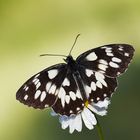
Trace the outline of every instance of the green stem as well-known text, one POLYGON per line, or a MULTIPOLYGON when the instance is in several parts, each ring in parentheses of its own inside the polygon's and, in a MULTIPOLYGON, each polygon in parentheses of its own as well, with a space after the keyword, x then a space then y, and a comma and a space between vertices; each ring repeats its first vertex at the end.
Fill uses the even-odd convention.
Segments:
POLYGON ((96 116, 97 122, 97 126, 96 124, 98 132, 98 133, 100 140, 104 140, 104 138, 101 126, 96 116))

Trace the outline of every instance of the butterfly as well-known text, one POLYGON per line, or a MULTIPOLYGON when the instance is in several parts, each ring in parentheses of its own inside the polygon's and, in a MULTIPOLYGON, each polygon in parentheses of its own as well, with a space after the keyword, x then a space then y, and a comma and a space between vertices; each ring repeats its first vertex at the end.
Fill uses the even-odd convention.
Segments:
MULTIPOLYGON (((87 101, 90 103, 97 103, 106 99, 110 99, 113 93, 117 87, 117 80, 116 78, 126 71, 130 62, 132 59, 134 53, 134 49, 131 45, 125 44, 109 44, 89 50, 85 52, 80 55, 74 60, 70 53, 65 60, 64 58, 65 63, 56 64, 45 69, 38 73, 33 76, 23 84, 16 94, 16 99, 22 103, 26 105, 30 106, 34 108, 43 109, 51 107, 57 114, 69 116, 73 114, 77 114, 82 111, 87 101)), ((77 36, 76 40, 79 37, 77 36)))

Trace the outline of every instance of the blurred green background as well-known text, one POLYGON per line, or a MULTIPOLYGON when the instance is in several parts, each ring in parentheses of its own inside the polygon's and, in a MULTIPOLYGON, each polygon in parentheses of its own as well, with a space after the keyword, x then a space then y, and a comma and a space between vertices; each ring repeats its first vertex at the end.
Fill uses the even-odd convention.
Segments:
POLYGON ((26 80, 36 73, 49 66, 63 61, 61 57, 37 57, 43 53, 49 53, 68 54, 69 51, 77 34, 80 33, 82 34, 77 43, 72 53, 74 57, 87 50, 92 48, 111 43, 125 43, 132 44, 135 48, 136 52, 133 61, 128 70, 124 75, 119 78, 119 85, 118 89, 112 98, 112 102, 108 110, 108 115, 104 117, 98 117, 103 128, 103 130, 106 140, 139 140, 138 136, 140 131, 140 83, 140 62, 139 64, 140 54, 140 0, 119 0, 115 1, 111 0, 69 0, 71 1, 63 0, 43 0, 39 1, 35 0, 0 0, 0 140, 51 140, 78 139, 83 140, 88 139, 99 140, 96 129, 90 131, 84 127, 83 131, 80 133, 69 134, 67 130, 62 130, 58 121, 58 117, 51 117, 50 110, 44 110, 42 111, 33 109, 23 105, 16 101, 15 96, 17 90, 26 80))

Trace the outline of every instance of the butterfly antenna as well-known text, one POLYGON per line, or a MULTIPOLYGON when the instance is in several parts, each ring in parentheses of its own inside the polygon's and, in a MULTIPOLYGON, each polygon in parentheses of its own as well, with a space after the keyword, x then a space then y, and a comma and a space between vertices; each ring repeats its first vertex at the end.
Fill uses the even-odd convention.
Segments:
POLYGON ((54 54, 42 54, 39 56, 43 57, 41 56, 56 56, 67 57, 66 55, 54 54))
POLYGON ((71 54, 71 53, 76 43, 78 38, 80 35, 79 33, 76 37, 71 49, 69 53, 70 56, 71 54))

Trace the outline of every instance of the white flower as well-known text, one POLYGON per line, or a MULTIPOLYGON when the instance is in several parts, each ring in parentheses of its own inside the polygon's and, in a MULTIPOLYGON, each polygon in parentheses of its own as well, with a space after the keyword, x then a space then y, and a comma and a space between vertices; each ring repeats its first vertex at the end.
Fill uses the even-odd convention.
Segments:
MULTIPOLYGON (((110 102, 108 99, 103 100, 105 101, 99 101, 99 102, 95 104, 96 103, 92 104, 85 104, 85 106, 83 110, 79 114, 75 115, 68 116, 64 115, 61 115, 59 118, 59 120, 62 126, 62 129, 67 129, 65 128, 69 127, 69 132, 72 133, 73 133, 75 129, 76 130, 79 132, 83 131, 82 130, 82 119, 86 127, 90 130, 94 128, 94 125, 98 124, 97 123, 97 121, 94 114, 95 113, 102 116, 106 115, 107 111, 105 110, 107 109, 110 102)), ((56 115, 54 111, 52 114, 53 116, 57 115, 57 113, 56 115)))

